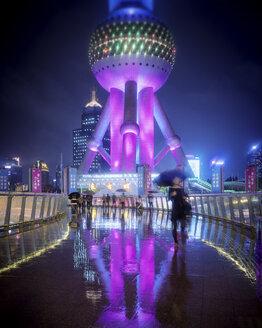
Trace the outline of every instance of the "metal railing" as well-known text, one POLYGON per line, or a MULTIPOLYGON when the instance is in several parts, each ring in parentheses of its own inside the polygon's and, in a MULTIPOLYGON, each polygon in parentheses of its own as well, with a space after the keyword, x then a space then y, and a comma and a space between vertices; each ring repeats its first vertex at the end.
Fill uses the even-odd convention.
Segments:
POLYGON ((63 194, 55 194, 43 193, 39 194, 33 193, 18 193, 20 192, 6 193, 2 192, 0 195, 0 229, 8 230, 10 227, 18 225, 19 226, 23 226, 24 224, 40 222, 49 218, 52 218, 58 215, 60 215, 66 212, 68 200, 67 196, 63 194))
POLYGON ((241 193, 237 193, 231 194, 224 193, 222 194, 192 194, 189 196, 189 200, 192 207, 192 212, 198 214, 224 219, 239 223, 256 227, 257 222, 257 218, 262 217, 262 193, 247 193, 245 194, 241 193))
MULTIPOLYGON (((233 193, 225 193, 221 194, 193 194, 189 195, 188 200, 192 207, 192 213, 218 218, 225 219, 230 221, 252 226, 255 227, 257 222, 257 218, 262 217, 262 193, 233 193)), ((152 208, 158 210, 170 211, 172 208, 172 202, 165 196, 153 196, 153 204, 152 208)), ((148 209, 150 206, 147 197, 137 198, 139 197, 126 197, 125 207, 130 208, 135 208, 138 201, 141 201, 144 209, 148 209)), ((102 197, 98 198, 93 198, 93 206, 102 206, 102 197)), ((121 206, 119 198, 115 206, 121 206)))

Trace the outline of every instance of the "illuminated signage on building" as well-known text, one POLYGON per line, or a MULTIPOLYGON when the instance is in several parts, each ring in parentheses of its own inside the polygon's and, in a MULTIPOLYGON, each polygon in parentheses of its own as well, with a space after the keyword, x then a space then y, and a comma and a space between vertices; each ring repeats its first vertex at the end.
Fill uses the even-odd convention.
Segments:
POLYGON ((93 182, 90 183, 90 188, 92 191, 96 190, 96 184, 93 182))
POLYGON ((192 155, 186 155, 186 156, 188 160, 188 162, 194 174, 195 178, 201 179, 200 178, 200 158, 196 156, 192 155))
POLYGON ((212 161, 212 178, 211 176, 212 183, 211 181, 212 188, 212 192, 216 193, 220 193, 224 192, 224 162, 222 161, 212 161))
POLYGON ((255 166, 250 166, 246 168, 246 191, 249 192, 255 192, 257 188, 257 167, 255 166))
POLYGON ((130 188, 130 184, 126 182, 123 184, 123 188, 126 190, 129 190, 130 188))
POLYGON ((113 190, 113 184, 110 182, 109 181, 106 185, 107 189, 109 190, 113 190))
POLYGON ((0 169, 0 191, 8 191, 8 171, 5 169, 0 169))
POLYGON ((41 169, 36 168, 32 168, 32 192, 39 193, 42 191, 41 174, 41 169))

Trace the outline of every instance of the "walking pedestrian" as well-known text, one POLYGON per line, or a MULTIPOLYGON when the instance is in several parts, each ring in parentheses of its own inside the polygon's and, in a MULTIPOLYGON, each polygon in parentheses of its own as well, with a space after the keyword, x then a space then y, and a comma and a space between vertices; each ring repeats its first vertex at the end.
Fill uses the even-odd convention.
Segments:
POLYGON ((172 213, 171 220, 173 225, 173 229, 172 232, 176 247, 178 244, 178 239, 177 234, 178 222, 180 222, 181 226, 181 231, 184 235, 186 224, 186 216, 185 209, 186 209, 185 205, 186 195, 182 186, 182 179, 178 177, 175 177, 173 181, 173 185, 169 189, 169 198, 172 202, 172 213))
POLYGON ((116 207, 116 196, 114 193, 112 196, 112 206, 115 207, 116 207))
POLYGON ((121 207, 123 210, 125 206, 125 202, 126 198, 124 194, 123 192, 120 198, 121 206, 121 207))

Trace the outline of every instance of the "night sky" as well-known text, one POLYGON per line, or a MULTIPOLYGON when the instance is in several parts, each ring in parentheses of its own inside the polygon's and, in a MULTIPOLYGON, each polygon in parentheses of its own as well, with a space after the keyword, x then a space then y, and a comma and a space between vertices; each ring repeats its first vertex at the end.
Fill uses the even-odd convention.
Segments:
MULTIPOLYGON (((177 134, 181 137, 185 153, 199 155, 202 162, 202 172, 204 179, 210 176, 210 161, 215 157, 225 160, 225 177, 236 174, 243 178, 247 153, 252 145, 262 140, 262 53, 261 49, 262 21, 261 12, 258 8, 258 1, 204 0, 155 0, 154 14, 162 19, 170 27, 175 39, 177 54, 175 66, 167 82, 158 92, 158 96, 177 134)), ((26 169, 38 159, 46 161, 54 176, 55 165, 60 162, 60 153, 63 153, 64 165, 72 165, 72 130, 79 127, 82 108, 90 99, 91 89, 95 86, 100 103, 105 104, 107 93, 95 80, 89 67, 88 54, 88 47, 90 36, 96 25, 108 15, 107 0, 88 1, 84 0, 14 1, 6 2, 7 7, 2 9, 1 26, 0 78, 1 138, 0 156, 19 156, 26 169), (8 18, 7 22, 3 23, 3 18, 8 18)), ((157 167, 157 172, 176 164, 169 154, 157 167)), ((165 142, 156 126, 156 154, 165 142)))

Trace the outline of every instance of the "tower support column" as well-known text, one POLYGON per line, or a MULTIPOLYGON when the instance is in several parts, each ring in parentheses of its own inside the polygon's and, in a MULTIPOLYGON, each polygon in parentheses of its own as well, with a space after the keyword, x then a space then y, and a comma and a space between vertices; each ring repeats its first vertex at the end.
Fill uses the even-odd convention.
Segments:
POLYGON ((139 159, 140 165, 145 164, 149 165, 153 170, 154 164, 154 95, 152 87, 148 87, 143 89, 139 93, 138 99, 139 117, 139 126, 140 130, 139 139, 139 159))
POLYGON ((116 88, 111 88, 110 93, 110 108, 111 112, 110 116, 111 116, 110 124, 111 146, 111 172, 118 173, 116 172, 121 172, 122 166, 122 156, 123 138, 121 132, 120 134, 120 129, 123 123, 124 117, 124 92, 116 88))
POLYGON ((139 134, 139 128, 136 122, 137 112, 137 83, 134 81, 127 81, 125 85, 125 89, 124 112, 124 122, 121 127, 120 131, 123 137, 123 147, 122 151, 123 155, 122 172, 136 172, 136 141, 139 134))

